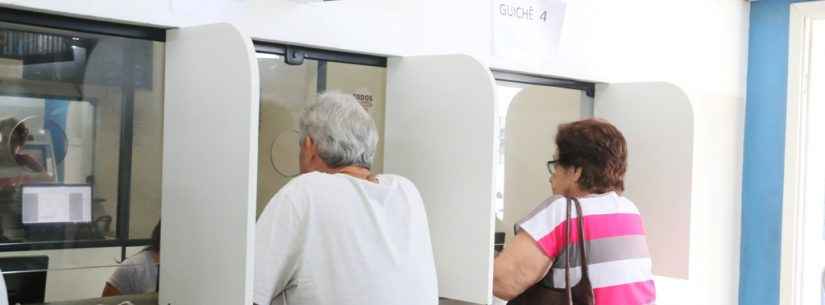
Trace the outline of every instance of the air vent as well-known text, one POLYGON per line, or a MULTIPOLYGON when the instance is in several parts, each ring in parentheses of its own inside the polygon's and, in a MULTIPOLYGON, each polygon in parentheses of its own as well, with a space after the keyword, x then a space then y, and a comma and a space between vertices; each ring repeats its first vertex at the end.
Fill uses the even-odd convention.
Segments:
POLYGON ((72 38, 58 35, 21 31, 11 30, 0 30, 0 57, 5 58, 22 60, 25 65, 32 64, 74 61, 74 53, 72 47, 72 38))

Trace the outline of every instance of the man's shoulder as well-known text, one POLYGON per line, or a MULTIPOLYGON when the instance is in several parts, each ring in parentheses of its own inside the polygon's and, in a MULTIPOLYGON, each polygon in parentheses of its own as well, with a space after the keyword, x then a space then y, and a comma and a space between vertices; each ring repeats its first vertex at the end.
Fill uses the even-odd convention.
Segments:
POLYGON ((340 180, 339 178, 334 175, 329 174, 320 172, 308 172, 295 177, 288 182, 282 189, 283 190, 297 189, 308 188, 312 188, 317 186, 326 184, 335 183, 340 180))
POLYGON ((393 174, 379 174, 378 177, 379 181, 382 181, 382 183, 391 184, 398 184, 404 187, 410 187, 415 188, 415 184, 407 178, 399 175, 393 174))

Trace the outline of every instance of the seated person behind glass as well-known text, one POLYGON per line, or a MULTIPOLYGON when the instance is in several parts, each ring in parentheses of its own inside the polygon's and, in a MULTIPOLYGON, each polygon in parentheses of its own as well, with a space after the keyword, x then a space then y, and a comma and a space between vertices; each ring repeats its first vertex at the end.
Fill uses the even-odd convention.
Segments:
POLYGON ((0 187, 14 187, 20 184, 26 183, 38 180, 49 180, 48 177, 39 177, 45 174, 45 168, 34 158, 22 152, 23 147, 30 137, 30 131, 23 123, 14 118, 9 118, 0 121, 0 134, 4 139, 0 139, 0 187), (33 177, 31 173, 41 174, 33 177))
POLYGON ((104 297, 122 295, 150 293, 158 291, 159 262, 160 258, 159 254, 160 248, 160 221, 155 227, 152 233, 152 244, 141 252, 125 260, 112 275, 110 279, 106 282, 102 295, 104 297))
POLYGON ((14 158, 17 164, 33 172, 43 172, 45 169, 39 162, 29 155, 22 153, 22 149, 25 143, 28 139, 30 135, 30 130, 22 123, 16 126, 12 132, 10 143, 11 147, 13 148, 14 158))

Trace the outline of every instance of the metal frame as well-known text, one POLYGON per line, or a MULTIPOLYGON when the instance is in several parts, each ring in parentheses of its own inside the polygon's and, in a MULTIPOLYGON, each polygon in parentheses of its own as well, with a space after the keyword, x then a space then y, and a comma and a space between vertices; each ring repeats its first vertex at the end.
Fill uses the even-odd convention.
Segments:
MULTIPOLYGON (((118 182, 116 240, 61 241, 10 243, 0 244, 0 252, 63 249, 114 247, 121 247, 121 257, 125 259, 126 247, 145 246, 151 243, 151 239, 130 239, 129 228, 132 164, 133 143, 135 76, 133 70, 125 68, 124 75, 126 75, 121 86, 123 90, 123 104, 121 122, 122 126, 120 141, 118 182)), ((10 23, 87 33, 100 34, 142 40, 165 42, 166 38, 166 29, 132 25, 127 25, 104 21, 99 21, 0 7, 0 22, 10 23)), ((124 67, 130 67, 128 62, 124 67)))
MULTIPOLYGON (((117 214, 116 233, 119 241, 128 241, 129 237, 131 202, 132 160, 133 149, 134 115, 135 76, 134 69, 128 69, 133 66, 133 56, 129 56, 132 52, 133 48, 127 48, 123 72, 125 76, 121 85, 122 90, 121 121, 121 129, 119 150, 117 200, 117 214)), ((122 259, 126 258, 126 247, 122 247, 121 251, 122 259)))
POLYGON ((309 59, 330 62, 335 62, 380 67, 387 67, 387 58, 378 56, 333 51, 304 47, 280 44, 258 41, 254 41, 255 48, 256 52, 262 53, 273 54, 284 56, 288 64, 299 64, 305 59, 309 59))
POLYGON ((302 65, 305 59, 315 60, 318 62, 317 75, 316 92, 321 93, 327 90, 327 63, 330 62, 387 68, 387 58, 378 56, 349 53, 302 47, 270 43, 258 41, 254 41, 255 49, 257 53, 271 54, 284 56, 284 62, 290 65, 302 65))
POLYGON ((146 40, 159 41, 166 41, 166 29, 156 28, 143 26, 119 24, 111 22, 91 20, 65 16, 42 13, 8 8, 0 8, 0 21, 21 24, 81 32, 91 33, 146 40))
POLYGON ((595 97, 595 83, 591 82, 543 76, 518 72, 495 69, 491 69, 493 75, 496 80, 523 84, 556 87, 571 89, 584 91, 587 96, 592 98, 595 97))
POLYGON ((134 239, 123 242, 119 240, 103 240, 71 241, 28 242, 20 243, 12 243, 0 244, 0 252, 15 252, 41 250, 54 250, 69 249, 92 248, 107 248, 120 247, 124 249, 127 247, 146 246, 152 243, 150 239, 134 239))
POLYGON ((327 87, 327 62, 325 61, 319 61, 318 64, 317 71, 317 75, 316 92, 320 93, 326 91, 327 87))

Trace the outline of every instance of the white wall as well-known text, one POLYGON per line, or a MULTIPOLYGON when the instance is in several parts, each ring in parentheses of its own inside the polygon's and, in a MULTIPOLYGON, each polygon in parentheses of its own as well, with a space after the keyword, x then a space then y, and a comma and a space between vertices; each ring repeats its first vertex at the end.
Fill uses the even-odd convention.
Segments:
POLYGON ((742 97, 744 90, 745 49, 747 42, 748 4, 737 1, 698 0, 694 1, 660 0, 605 1, 591 0, 569 1, 558 57, 554 58, 494 58, 491 54, 491 12, 489 2, 469 0, 442 1, 432 0, 407 1, 353 0, 303 4, 286 0, 148 0, 116 3, 104 0, 63 1, 39 0, 2 0, 1 5, 169 27, 203 24, 220 21, 231 22, 255 38, 274 41, 284 41, 330 48, 389 55, 410 55, 460 53, 472 55, 494 67, 548 74, 616 82, 651 80, 672 82, 689 90, 705 90, 742 97), (359 33, 355 35, 338 35, 338 33, 359 33))
POLYGON ((693 210, 691 227, 692 247, 691 276, 708 280, 681 281, 662 279, 659 284, 661 304, 688 304, 698 300, 706 304, 737 304, 738 245, 739 240, 741 155, 744 124, 744 97, 748 18, 748 3, 744 1, 697 0, 693 1, 661 0, 600 1, 594 0, 570 0, 557 58, 495 58, 491 55, 490 6, 488 1, 466 0, 447 1, 425 0, 413 1, 349 0, 312 4, 299 4, 284 0, 148 0, 125 3, 102 0, 65 1, 35 0, 7 1, 0 3, 47 10, 168 26, 177 26, 222 21, 232 22, 254 37, 275 41, 288 41, 323 47, 392 55, 409 55, 447 53, 463 53, 472 55, 497 68, 614 82, 653 81, 671 82, 684 90, 692 101, 695 115, 694 172, 692 207, 701 207, 693 210), (731 233, 721 237, 712 233, 720 230, 731 233))

